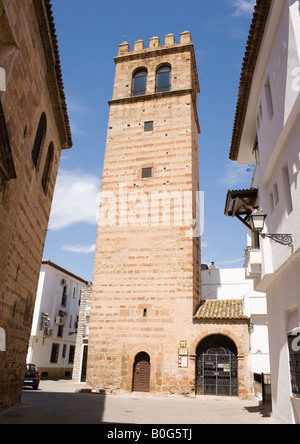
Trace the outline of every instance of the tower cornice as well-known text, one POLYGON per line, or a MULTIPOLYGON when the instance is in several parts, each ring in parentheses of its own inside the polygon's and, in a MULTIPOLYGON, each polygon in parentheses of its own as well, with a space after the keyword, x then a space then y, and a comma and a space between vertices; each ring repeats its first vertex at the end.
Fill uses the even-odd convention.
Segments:
POLYGON ((163 98, 175 96, 192 95, 194 108, 195 112, 197 128, 199 135, 201 131, 198 117, 197 108, 194 103, 195 90, 191 89, 183 89, 181 90, 176 90, 172 91, 149 94, 144 95, 127 97, 123 98, 115 99, 108 101, 108 105, 119 105, 130 104, 147 101, 154 100, 158 100, 163 98))
POLYGON ((180 90, 175 90, 171 91, 148 94, 137 96, 133 96, 122 98, 117 99, 113 99, 109 101, 108 102, 109 105, 117 104, 136 103, 134 102, 146 101, 150 100, 163 98, 172 96, 176 96, 182 95, 191 94, 195 91, 192 89, 184 89, 180 90))

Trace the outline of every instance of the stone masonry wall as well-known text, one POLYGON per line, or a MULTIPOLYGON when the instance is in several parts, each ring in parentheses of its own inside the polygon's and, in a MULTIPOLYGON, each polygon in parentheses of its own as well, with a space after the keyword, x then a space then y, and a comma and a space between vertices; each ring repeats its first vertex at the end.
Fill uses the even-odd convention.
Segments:
POLYGON ((7 78, 6 91, 0 94, 16 174, 16 178, 0 183, 0 326, 6 333, 6 352, 0 352, 0 408, 12 405, 20 400, 36 292, 47 227, 61 151, 61 147, 46 79, 47 65, 33 2, 29 0, 0 0, 0 6, 6 19, 5 23, 9 28, 9 35, 13 42, 6 40, 0 30, 1 43, 0 66, 5 66, 7 78), (33 163, 31 154, 40 117, 44 111, 47 118, 47 129, 37 170, 33 163), (50 142, 54 143, 55 151, 47 191, 43 190, 41 182, 48 149, 50 142))

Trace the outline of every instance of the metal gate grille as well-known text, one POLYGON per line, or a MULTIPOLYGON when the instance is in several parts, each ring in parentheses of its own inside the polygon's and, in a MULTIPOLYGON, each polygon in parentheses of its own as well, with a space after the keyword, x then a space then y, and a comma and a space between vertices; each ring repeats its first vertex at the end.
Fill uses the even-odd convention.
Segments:
POLYGON ((238 396, 238 364, 237 353, 225 347, 212 347, 204 351, 202 350, 197 356, 196 385, 196 393, 204 395, 233 396, 238 396))
POLYGON ((149 354, 145 353, 141 353, 137 355, 134 366, 133 383, 133 391, 142 392, 150 392, 150 371, 151 367, 149 354))

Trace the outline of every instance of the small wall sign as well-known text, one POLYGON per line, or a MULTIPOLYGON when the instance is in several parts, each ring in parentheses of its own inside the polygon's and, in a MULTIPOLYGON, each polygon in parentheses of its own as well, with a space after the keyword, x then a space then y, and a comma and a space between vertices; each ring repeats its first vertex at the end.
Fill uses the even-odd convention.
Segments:
POLYGON ((187 343, 186 341, 181 341, 180 344, 179 353, 178 351, 179 356, 188 356, 188 352, 187 343))
POLYGON ((180 341, 180 347, 178 351, 178 364, 179 368, 187 368, 188 366, 188 354, 187 341, 180 341))
POLYGON ((179 368, 188 368, 188 357, 186 356, 179 356, 178 363, 179 368))

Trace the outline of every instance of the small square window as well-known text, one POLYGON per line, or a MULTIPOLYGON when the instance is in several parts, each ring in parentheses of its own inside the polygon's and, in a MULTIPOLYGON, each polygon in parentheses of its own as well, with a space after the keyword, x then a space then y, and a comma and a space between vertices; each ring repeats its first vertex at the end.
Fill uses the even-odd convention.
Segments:
POLYGON ((152 167, 148 167, 150 168, 143 168, 142 171, 142 178, 148 178, 152 177, 152 167))
POLYGON ((153 131, 153 121, 147 121, 149 122, 144 122, 144 131, 153 131))

